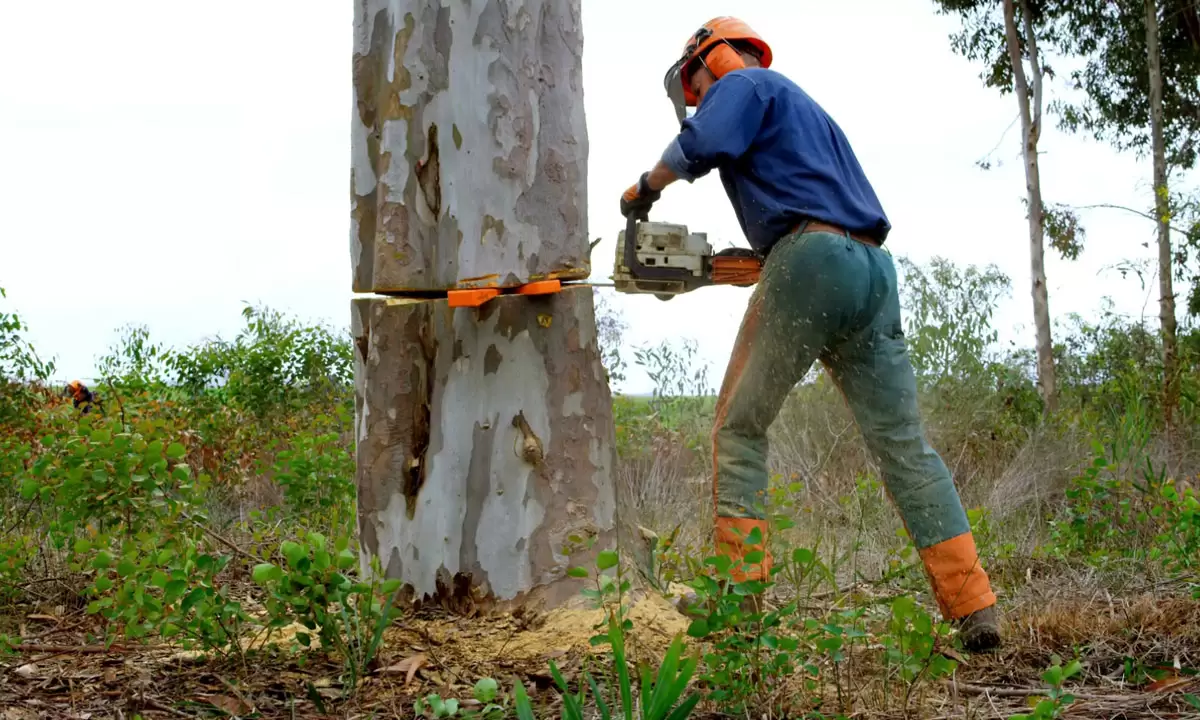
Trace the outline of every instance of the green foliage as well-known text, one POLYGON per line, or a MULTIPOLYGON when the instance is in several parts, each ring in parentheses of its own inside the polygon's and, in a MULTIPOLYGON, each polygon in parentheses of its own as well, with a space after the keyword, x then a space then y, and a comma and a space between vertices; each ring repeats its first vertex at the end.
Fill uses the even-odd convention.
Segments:
MULTIPOLYGON (((11 422, 24 416, 35 403, 37 397, 34 386, 46 383, 54 371, 54 363, 42 361, 32 346, 24 337, 30 328, 16 312, 0 311, 0 422, 11 422)), ((0 298, 7 298, 6 290, 0 286, 0 298)))
POLYGON ((904 687, 904 707, 906 712, 914 689, 923 681, 937 681, 954 673, 957 663, 936 651, 938 641, 951 635, 948 623, 935 623, 929 614, 917 605, 911 597, 903 596, 892 600, 889 633, 883 639, 885 663, 889 670, 898 676, 904 687))
POLYGON ((617 687, 607 696, 594 676, 585 670, 579 693, 573 695, 566 680, 553 660, 549 662, 552 678, 563 695, 563 720, 584 720, 587 687, 591 689, 601 720, 610 720, 615 716, 610 708, 615 707, 619 712, 616 717, 632 720, 635 716, 641 720, 682 720, 690 715, 700 699, 699 693, 685 694, 699 660, 694 656, 684 657, 685 644, 679 635, 674 638, 657 671, 652 673, 648 665, 642 664, 640 668, 640 681, 636 696, 625 651, 625 629, 615 614, 609 614, 606 638, 611 647, 617 687))
MULTIPOLYGON (((1144 0, 1079 0, 1064 5, 1062 17, 1065 31, 1053 39, 1062 52, 1086 60, 1083 68, 1071 72, 1072 87, 1084 95, 1078 102, 1060 101, 1052 107, 1061 114, 1063 127, 1072 132, 1085 131, 1119 149, 1146 152, 1150 144, 1150 116, 1145 4, 1144 0)), ((1158 0, 1164 129, 1168 167, 1191 168, 1195 163, 1200 130, 1200 89, 1194 80, 1200 73, 1200 14, 1189 0, 1158 0)))
MULTIPOLYGON (((499 720, 508 716, 508 699, 499 695, 499 685, 496 680, 488 677, 479 679, 473 688, 473 698, 482 706, 478 709, 465 707, 456 699, 444 699, 434 692, 414 701, 414 712, 418 717, 435 718, 461 717, 465 720, 499 720)), ((518 716, 527 711, 532 715, 532 707, 521 685, 517 708, 518 716)))
POLYGON ((1033 711, 1010 716, 1008 720, 1051 720, 1062 716, 1062 712, 1074 702, 1074 696, 1062 689, 1064 682, 1077 674, 1083 669, 1079 660, 1074 660, 1065 667, 1061 666, 1061 659, 1055 656, 1050 667, 1042 674, 1042 680, 1049 687, 1046 699, 1040 699, 1036 696, 1030 696, 1029 703, 1033 711))
MULTIPOLYGON (((980 77, 986 87, 996 88, 1004 95, 1015 91, 1012 62, 1007 48, 1002 4, 991 0, 934 0, 935 10, 940 14, 958 16, 962 27, 950 36, 951 48, 958 54, 983 66, 980 77)), ((1028 20, 1039 43, 1052 42, 1061 34, 1062 28, 1058 20, 1064 6, 1073 0, 1032 0, 1028 5, 1033 15, 1028 20)), ((1023 13, 1023 4, 1018 3, 1015 8, 1017 25, 1020 29, 1018 35, 1023 38, 1026 19, 1023 13)), ((1046 67, 1047 74, 1052 72, 1046 67)))
POLYGON ((1043 229, 1051 247, 1058 251, 1061 257, 1068 260, 1076 260, 1083 250, 1086 232, 1079 219, 1078 214, 1074 208, 1063 204, 1047 204, 1043 210, 1043 229))
POLYGON ((266 605, 270 619, 267 629, 277 629, 297 621, 309 631, 297 633, 296 640, 306 647, 311 645, 315 634, 324 650, 337 652, 342 659, 350 688, 354 687, 379 648, 384 628, 400 613, 393 600, 401 585, 397 579, 380 582, 376 579, 356 581, 349 576, 359 560, 344 536, 331 543, 320 532, 310 531, 302 542, 284 541, 279 548, 284 560, 283 564, 261 563, 253 567, 252 578, 267 592, 266 605))
POLYGON ((1010 279, 995 266, 958 268, 945 258, 936 257, 923 269, 904 257, 897 260, 903 275, 904 291, 905 331, 911 361, 919 381, 927 385, 955 378, 964 378, 974 382, 988 382, 993 358, 988 357, 998 335, 990 323, 999 300, 1010 293, 1010 279))

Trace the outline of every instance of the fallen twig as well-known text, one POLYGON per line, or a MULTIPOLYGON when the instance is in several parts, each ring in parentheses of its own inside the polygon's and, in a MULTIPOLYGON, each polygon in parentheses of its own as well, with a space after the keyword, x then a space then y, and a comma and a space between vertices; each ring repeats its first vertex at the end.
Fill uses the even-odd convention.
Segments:
POLYGON ((156 700, 147 698, 142 700, 142 704, 147 707, 174 715, 178 717, 191 718, 196 717, 192 715, 162 703, 156 700))
POLYGON ((24 643, 14 646, 18 652, 27 653, 80 654, 95 654, 122 653, 141 650, 154 649, 162 645, 148 645, 135 647, 128 647, 121 645, 81 645, 75 646, 32 643, 24 643))
MULTIPOLYGON (((953 683, 959 692, 968 694, 981 695, 992 695, 1000 697, 1027 697, 1047 694, 1047 690, 1043 688, 1020 688, 983 686, 961 683, 953 683)), ((1120 695, 1099 695, 1083 693, 1071 692, 1072 696, 1080 700, 1108 701, 1132 699, 1132 696, 1120 695)))
POLYGON ((207 526, 184 511, 183 516, 192 522, 207 535, 233 551, 244 558, 256 563, 260 561, 259 558, 242 549, 207 526))

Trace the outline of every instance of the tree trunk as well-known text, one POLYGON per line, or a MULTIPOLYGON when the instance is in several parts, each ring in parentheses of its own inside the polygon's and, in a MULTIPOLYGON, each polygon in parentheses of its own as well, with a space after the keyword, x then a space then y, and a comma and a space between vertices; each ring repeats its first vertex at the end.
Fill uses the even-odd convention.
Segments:
POLYGON ((546 278, 580 278, 589 275, 586 188, 588 144, 583 102, 580 0, 483 0, 445 3, 432 0, 355 0, 353 77, 355 108, 352 119, 352 200, 351 247, 354 292, 405 292, 489 285, 515 285, 546 278))
POLYGON ((1169 439, 1173 434, 1174 414, 1178 404, 1178 387, 1175 301, 1172 283, 1172 262, 1168 186, 1163 127, 1163 94, 1157 8, 1155 0, 1145 0, 1150 112, 1153 156, 1153 183, 1155 195, 1159 258, 1160 312, 1164 377, 1163 396, 1164 419, 1169 439))
POLYGON ((401 578, 417 598, 505 607, 539 601, 553 607, 576 595, 584 582, 565 575, 569 565, 582 564, 616 542, 612 402, 597 343, 592 289, 565 287, 556 295, 503 295, 477 308, 450 308, 446 290, 588 276, 586 180, 588 144, 583 102, 580 0, 482 0, 448 3, 431 0, 355 0, 354 26, 351 249, 354 291, 408 296, 353 300, 353 331, 356 343, 356 449, 360 534, 364 565, 377 559, 389 578, 401 578), (595 539, 589 550, 567 559, 566 545, 595 539))
POLYGON ((579 287, 544 296, 502 296, 478 308, 448 308, 446 299, 366 298, 353 300, 352 330, 356 346, 356 449, 360 534, 365 561, 377 556, 389 577, 402 579, 421 598, 527 603, 536 597, 555 607, 579 591, 579 581, 565 576, 569 565, 587 565, 596 550, 568 559, 563 549, 595 537, 597 549, 613 545, 615 498, 612 481, 615 447, 611 400, 600 355, 590 288, 579 287))
POLYGON ((1032 109, 1030 87, 1023 64, 1021 39, 1016 19, 1015 0, 1004 0, 1004 11, 1007 47, 1014 73, 1015 93, 1018 100, 1023 133, 1023 152, 1027 182, 1031 286, 1036 333, 1039 384, 1046 414, 1057 410, 1057 388, 1044 262, 1044 213, 1040 182, 1038 151, 1042 114, 1042 73, 1031 15, 1026 0, 1020 0, 1024 25, 1024 36, 1031 67, 1032 93, 1032 109))

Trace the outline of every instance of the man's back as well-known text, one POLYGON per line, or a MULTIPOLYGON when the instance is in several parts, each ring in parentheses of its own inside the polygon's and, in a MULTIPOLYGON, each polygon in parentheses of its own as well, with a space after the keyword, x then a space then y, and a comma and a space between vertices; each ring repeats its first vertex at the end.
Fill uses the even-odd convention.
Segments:
POLYGON ((776 71, 760 68, 747 68, 730 72, 713 85, 694 116, 684 121, 679 141, 682 158, 672 158, 670 149, 664 159, 686 178, 700 177, 716 166, 748 240, 756 250, 764 251, 806 217, 884 240, 891 225, 841 129, 812 98, 792 81, 776 71))

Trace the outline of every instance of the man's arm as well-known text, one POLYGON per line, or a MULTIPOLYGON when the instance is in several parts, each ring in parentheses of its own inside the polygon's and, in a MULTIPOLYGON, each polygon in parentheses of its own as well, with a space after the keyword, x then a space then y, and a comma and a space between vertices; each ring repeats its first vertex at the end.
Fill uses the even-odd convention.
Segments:
POLYGON ((653 190, 660 191, 678 179, 676 173, 660 159, 648 174, 647 181, 648 186, 653 190))
POLYGON ((692 182, 723 162, 738 158, 748 150, 762 125, 766 104, 759 94, 757 84, 751 79, 737 75, 730 75, 712 86, 697 113, 683 122, 682 130, 666 149, 654 167, 625 192, 622 198, 622 213, 644 213, 658 198, 662 189, 679 179, 692 182))
POLYGON ((762 125, 767 104, 760 95, 758 85, 750 78, 737 74, 728 76, 712 86, 697 113, 684 121, 680 132, 666 148, 655 169, 662 165, 664 173, 670 173, 670 183, 679 178, 691 182, 703 176, 721 164, 741 157, 752 145, 762 125))

